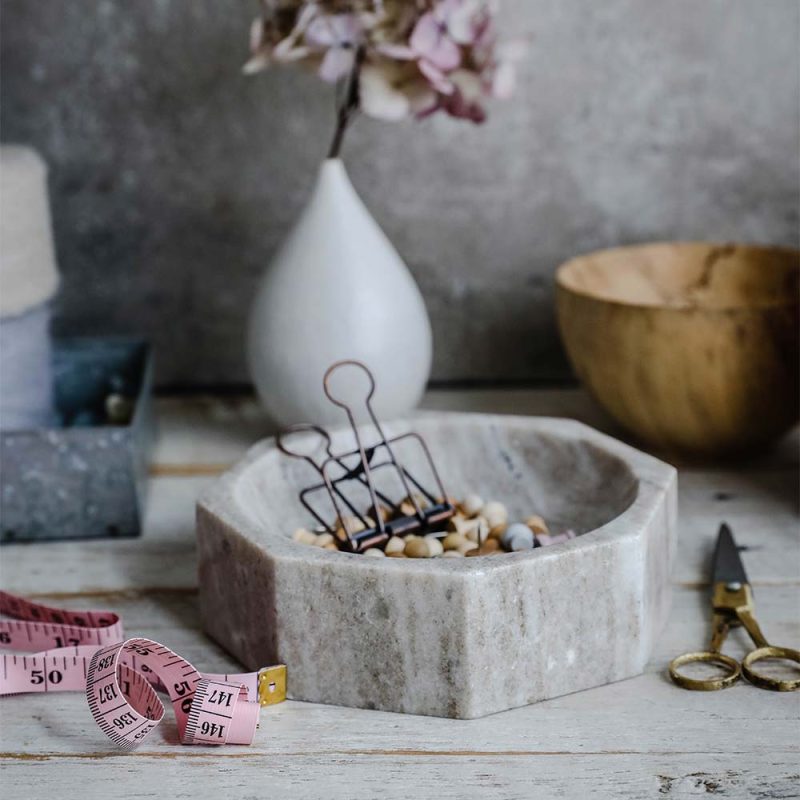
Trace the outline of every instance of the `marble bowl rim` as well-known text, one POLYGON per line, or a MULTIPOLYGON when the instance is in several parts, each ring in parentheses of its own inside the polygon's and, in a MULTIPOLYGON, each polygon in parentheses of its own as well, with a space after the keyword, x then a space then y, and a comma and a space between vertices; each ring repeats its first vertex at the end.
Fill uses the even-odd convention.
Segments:
POLYGON ((445 415, 467 423, 471 420, 518 426, 529 430, 591 443, 620 459, 631 472, 637 483, 636 493, 631 503, 618 515, 604 524, 569 541, 543 548, 491 557, 455 559, 374 559, 355 554, 329 551, 293 541, 288 534, 259 527, 241 511, 234 496, 234 486, 241 476, 276 448, 274 436, 260 440, 248 449, 247 453, 200 494, 196 503, 197 511, 210 514, 253 546, 266 551, 272 556, 287 560, 298 560, 329 568, 367 570, 377 575, 388 569, 423 574, 433 571, 448 575, 475 575, 526 564, 538 563, 566 554, 598 547, 608 542, 637 536, 650 516, 659 511, 658 498, 667 493, 678 473, 675 467, 576 420, 558 417, 435 411, 419 413, 392 421, 394 425, 412 424, 416 420, 445 415), (565 436, 563 430, 555 433, 550 427, 555 421, 559 427, 570 429, 570 437, 565 436))

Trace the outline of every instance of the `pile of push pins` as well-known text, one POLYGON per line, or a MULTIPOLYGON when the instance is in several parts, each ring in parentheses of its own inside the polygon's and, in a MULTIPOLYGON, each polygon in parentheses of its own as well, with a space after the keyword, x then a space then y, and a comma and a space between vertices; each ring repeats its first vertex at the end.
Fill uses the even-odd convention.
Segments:
MULTIPOLYGON (((387 541, 383 550, 376 547, 366 549, 362 554, 369 557, 424 558, 438 557, 451 558, 497 555, 509 552, 517 552, 559 543, 575 538, 575 534, 571 529, 552 535, 543 518, 533 514, 522 521, 509 522, 509 514, 504 504, 496 501, 485 502, 477 494, 469 494, 461 502, 455 503, 456 513, 447 521, 445 530, 428 532, 424 535, 410 534, 403 537, 394 536, 387 541)), ((315 532, 300 527, 292 536, 295 541, 331 550, 338 550, 334 536, 327 531, 315 532)), ((340 539, 345 531, 352 535, 366 528, 358 517, 347 517, 339 520, 336 533, 340 539)), ((399 506, 399 513, 409 515, 414 514, 414 507, 409 499, 399 506)), ((382 508, 378 511, 387 519, 390 511, 382 508)))

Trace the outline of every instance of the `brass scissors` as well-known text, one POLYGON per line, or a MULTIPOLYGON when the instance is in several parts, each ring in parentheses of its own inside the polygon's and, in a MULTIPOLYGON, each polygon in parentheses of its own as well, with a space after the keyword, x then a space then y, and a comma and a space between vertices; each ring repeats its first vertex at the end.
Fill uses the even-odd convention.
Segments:
POLYGON ((705 651, 686 653, 670 661, 669 674, 674 682, 685 689, 712 691, 732 686, 743 674, 749 682, 760 688, 778 691, 792 691, 800 688, 800 679, 777 679, 757 673, 753 668, 754 664, 765 659, 776 658, 800 663, 800 650, 773 646, 768 643, 753 615, 753 595, 729 525, 723 523, 720 528, 713 561, 712 584, 713 633, 709 649, 705 651), (743 658, 741 663, 720 651, 730 628, 742 625, 746 630, 757 647, 743 658), (709 679, 698 679, 685 676, 678 670, 684 665, 699 662, 712 663, 726 670, 725 676, 709 679))

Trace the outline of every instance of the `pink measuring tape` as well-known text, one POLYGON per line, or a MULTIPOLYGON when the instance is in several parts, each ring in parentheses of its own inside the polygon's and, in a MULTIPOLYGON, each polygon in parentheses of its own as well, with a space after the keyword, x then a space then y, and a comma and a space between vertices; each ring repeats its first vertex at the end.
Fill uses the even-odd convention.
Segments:
POLYGON ((159 643, 142 637, 123 640, 122 622, 115 613, 100 611, 72 611, 49 607, 0 591, 0 614, 14 619, 0 620, 0 648, 18 652, 1 656, 0 695, 34 692, 85 691, 90 710, 99 727, 114 742, 127 750, 139 745, 163 718, 165 711, 157 690, 170 696, 182 744, 252 744, 261 706, 280 702, 286 698, 286 667, 279 665, 244 674, 202 674, 181 657, 159 643))

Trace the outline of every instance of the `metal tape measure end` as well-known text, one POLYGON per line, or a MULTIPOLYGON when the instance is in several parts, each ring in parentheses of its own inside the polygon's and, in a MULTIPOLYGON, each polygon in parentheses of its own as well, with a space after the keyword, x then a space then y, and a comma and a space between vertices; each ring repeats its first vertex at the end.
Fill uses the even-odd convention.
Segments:
POLYGON ((282 702, 286 700, 287 673, 285 665, 280 664, 260 669, 258 676, 258 699, 261 706, 273 705, 282 702))

